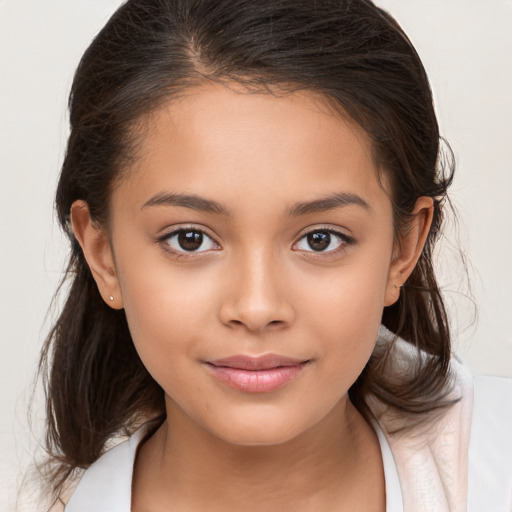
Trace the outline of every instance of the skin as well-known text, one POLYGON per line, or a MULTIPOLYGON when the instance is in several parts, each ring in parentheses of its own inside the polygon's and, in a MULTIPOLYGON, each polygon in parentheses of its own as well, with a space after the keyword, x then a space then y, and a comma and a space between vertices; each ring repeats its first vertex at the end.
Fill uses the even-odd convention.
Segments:
POLYGON ((86 203, 77 200, 71 211, 74 230, 105 301, 112 307, 124 308, 135 345, 144 364, 165 392, 168 421, 139 449, 133 484, 133 511, 161 511, 357 510, 380 511, 385 509, 384 478, 380 450, 375 433, 349 401, 346 394, 372 353, 383 309, 397 300, 400 287, 414 268, 428 233, 432 215, 432 199, 419 197, 410 227, 395 246, 393 218, 386 176, 375 164, 367 136, 355 123, 331 112, 321 97, 309 91, 284 95, 256 94, 212 84, 196 87, 148 118, 138 157, 112 194, 110 226, 103 230, 91 221, 86 203), (308 361, 300 373, 281 388, 268 393, 249 393, 233 388, 213 377, 206 362, 239 354, 257 356, 271 353, 308 361), (185 252, 172 233, 180 227, 207 233, 199 252, 185 252), (217 202, 224 211, 203 211, 189 200, 172 205, 168 195, 185 194, 217 202), (331 230, 338 232, 324 251, 314 251, 306 235, 331 230), (299 206, 343 193, 343 204, 316 204, 316 208, 299 206))

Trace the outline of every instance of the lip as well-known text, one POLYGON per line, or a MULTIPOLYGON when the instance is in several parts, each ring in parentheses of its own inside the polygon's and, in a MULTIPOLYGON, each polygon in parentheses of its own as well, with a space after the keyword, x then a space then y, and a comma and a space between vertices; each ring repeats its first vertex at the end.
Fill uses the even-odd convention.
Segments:
POLYGON ((300 374, 304 368, 311 361, 291 358, 274 354, 267 354, 258 357, 238 355, 206 362, 206 366, 211 374, 220 381, 237 390, 249 393, 268 393, 280 389, 300 374))

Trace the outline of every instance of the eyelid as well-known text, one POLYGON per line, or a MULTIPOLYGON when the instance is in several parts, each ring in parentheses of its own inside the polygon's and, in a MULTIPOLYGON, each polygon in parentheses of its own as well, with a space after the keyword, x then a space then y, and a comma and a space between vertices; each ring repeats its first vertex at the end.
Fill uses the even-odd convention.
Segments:
POLYGON ((306 227, 301 230, 296 236, 296 241, 311 233, 319 231, 324 231, 338 235, 343 238, 351 241, 355 241, 352 235, 348 233, 349 229, 329 224, 314 224, 306 227))
POLYGON ((320 251, 297 249, 295 250, 310 254, 319 257, 336 254, 338 252, 346 249, 346 247, 355 243, 355 239, 339 228, 327 225, 317 225, 319 226, 309 227, 298 236, 292 247, 292 249, 302 240, 309 235, 316 232, 326 232, 342 240, 341 241, 340 247, 329 251, 320 251))
POLYGON ((178 255, 181 257, 192 257, 201 255, 209 252, 213 250, 214 251, 221 249, 221 245, 213 235, 209 233, 207 229, 195 225, 185 224, 183 225, 173 226, 166 229, 164 233, 157 238, 156 242, 162 246, 165 251, 178 255), (167 242, 169 239, 184 231, 193 231, 199 233, 208 238, 216 245, 215 249, 209 249, 201 251, 183 251, 172 248, 167 242))
MULTIPOLYGON (((161 245, 166 251, 182 257, 196 257, 211 251, 218 251, 222 248, 216 237, 209 232, 207 227, 190 224, 184 224, 166 228, 165 232, 157 238, 156 242, 161 245), (184 251, 173 249, 166 241, 179 233, 187 230, 197 232, 209 238, 216 246, 214 249, 209 249, 201 251, 184 251)), ((340 251, 344 250, 347 246, 352 245, 356 242, 354 238, 339 228, 328 225, 315 225, 304 229, 301 234, 296 237, 296 241, 292 244, 292 249, 317 257, 332 255, 340 251), (339 248, 327 251, 319 251, 298 249, 294 249, 298 243, 300 241, 310 234, 319 231, 327 232, 342 240, 339 248)))

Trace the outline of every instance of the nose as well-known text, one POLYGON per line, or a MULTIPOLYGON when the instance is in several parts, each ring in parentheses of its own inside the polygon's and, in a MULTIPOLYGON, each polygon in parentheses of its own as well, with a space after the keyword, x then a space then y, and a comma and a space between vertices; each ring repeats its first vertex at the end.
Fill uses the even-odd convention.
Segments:
POLYGON ((285 294, 286 287, 284 275, 273 255, 253 254, 251 256, 232 262, 230 276, 226 280, 225 297, 219 311, 220 320, 225 325, 234 329, 239 328, 255 333, 285 328, 291 325, 295 317, 295 311, 285 294))

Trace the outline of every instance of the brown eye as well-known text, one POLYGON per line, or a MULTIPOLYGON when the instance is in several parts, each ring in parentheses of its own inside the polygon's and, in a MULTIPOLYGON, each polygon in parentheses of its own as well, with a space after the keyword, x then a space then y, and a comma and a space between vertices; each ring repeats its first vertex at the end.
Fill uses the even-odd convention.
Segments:
POLYGON ((305 252, 332 253, 345 246, 353 243, 353 239, 342 233, 334 230, 320 229, 305 234, 294 246, 294 248, 305 252))
POLYGON ((202 252, 218 248, 218 245, 205 233, 199 230, 193 229, 179 229, 160 240, 176 252, 202 252))
POLYGON ((331 242, 331 234, 327 232, 323 231, 317 231, 319 232, 314 232, 307 235, 307 242, 310 248, 315 251, 322 251, 326 250, 329 246, 331 242))
POLYGON ((195 231, 180 231, 177 237, 177 240, 180 247, 181 248, 186 251, 194 251, 198 250, 201 246, 203 242, 203 234, 199 232, 195 231))

